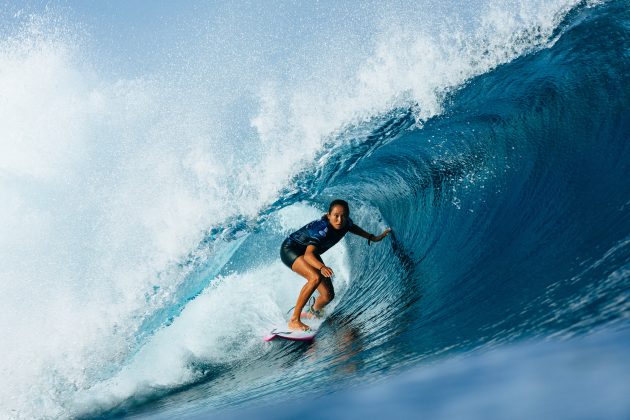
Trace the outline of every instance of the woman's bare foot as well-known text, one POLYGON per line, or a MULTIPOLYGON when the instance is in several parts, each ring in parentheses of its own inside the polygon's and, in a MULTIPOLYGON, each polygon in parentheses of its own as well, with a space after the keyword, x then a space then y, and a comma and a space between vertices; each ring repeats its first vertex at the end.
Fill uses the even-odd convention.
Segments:
POLYGON ((289 329, 294 330, 299 330, 306 331, 311 330, 309 326, 301 322, 299 319, 295 320, 290 320, 288 324, 289 329))

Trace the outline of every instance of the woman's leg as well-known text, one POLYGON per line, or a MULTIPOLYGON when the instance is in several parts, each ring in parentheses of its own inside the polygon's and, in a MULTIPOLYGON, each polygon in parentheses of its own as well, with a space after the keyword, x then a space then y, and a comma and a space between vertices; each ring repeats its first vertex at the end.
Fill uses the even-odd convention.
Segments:
POLYGON ((319 294, 313 305, 313 309, 318 311, 322 309, 329 303, 334 299, 334 288, 331 279, 323 276, 317 289, 319 294))
POLYGON ((293 315, 292 315, 288 324, 289 328, 296 329, 306 330, 310 329, 307 325, 301 322, 300 317, 301 312, 309 299, 314 292, 322 282, 323 276, 316 269, 306 262, 303 256, 299 256, 292 265, 292 270, 305 278, 307 282, 301 290, 297 300, 293 315))
MULTIPOLYGON (((314 304, 312 308, 318 311, 322 309, 330 302, 334 299, 334 289, 331 278, 321 276, 321 280, 319 285, 317 288, 319 295, 314 304)), ((320 255, 315 254, 317 258, 322 264, 326 265, 325 264, 320 255)))

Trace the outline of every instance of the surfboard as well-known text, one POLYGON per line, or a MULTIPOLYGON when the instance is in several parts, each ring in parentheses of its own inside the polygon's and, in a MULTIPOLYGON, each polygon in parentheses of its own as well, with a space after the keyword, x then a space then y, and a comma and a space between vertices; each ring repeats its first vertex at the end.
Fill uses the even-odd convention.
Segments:
MULTIPOLYGON (((293 341, 313 341, 317 333, 319 328, 324 321, 325 317, 322 316, 318 317, 314 317, 312 312, 306 311, 301 313, 301 319, 306 322, 311 329, 307 331, 295 330, 289 329, 287 325, 288 320, 281 325, 277 325, 270 331, 268 335, 264 337, 264 341, 271 341, 277 338, 293 341)), ((309 307, 313 305, 315 301, 315 297, 312 297, 309 303, 309 307)), ((292 308, 287 312, 287 316, 292 312, 294 308, 292 308)))
POLYGON ((290 330, 286 325, 282 327, 276 327, 272 329, 268 335, 264 337, 264 341, 271 341, 277 338, 282 339, 293 341, 313 341, 317 333, 317 328, 311 326, 311 329, 307 331, 295 330, 290 330))

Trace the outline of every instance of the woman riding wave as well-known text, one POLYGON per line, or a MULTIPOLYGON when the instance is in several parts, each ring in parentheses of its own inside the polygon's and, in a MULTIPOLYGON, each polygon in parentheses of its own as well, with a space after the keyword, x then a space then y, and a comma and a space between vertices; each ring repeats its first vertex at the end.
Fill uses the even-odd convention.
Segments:
POLYGON ((334 298, 334 288, 331 280, 334 274, 333 270, 323 262, 321 255, 337 243, 349 232, 368 239, 368 243, 373 242, 379 242, 392 231, 388 228, 376 237, 357 226, 349 217, 350 213, 349 206, 346 201, 337 199, 330 203, 328 213, 304 226, 285 239, 281 246, 280 253, 283 263, 295 272, 305 278, 307 282, 300 291, 294 311, 288 323, 289 329, 300 330, 309 330, 309 326, 301 322, 301 314, 304 307, 315 290, 319 290, 319 295, 310 309, 315 316, 334 298))

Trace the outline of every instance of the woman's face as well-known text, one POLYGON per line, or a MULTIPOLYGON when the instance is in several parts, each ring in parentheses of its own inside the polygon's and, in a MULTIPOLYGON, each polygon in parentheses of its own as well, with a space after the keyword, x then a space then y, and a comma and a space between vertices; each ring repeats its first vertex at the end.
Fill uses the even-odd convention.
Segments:
POLYGON ((339 205, 335 205, 327 216, 330 223, 334 229, 341 229, 345 226, 348 216, 345 211, 344 207, 339 205))

